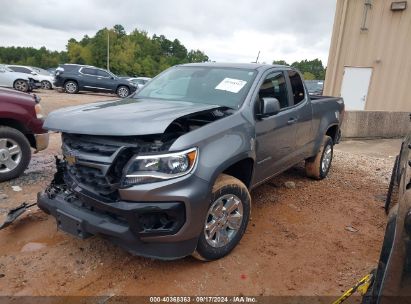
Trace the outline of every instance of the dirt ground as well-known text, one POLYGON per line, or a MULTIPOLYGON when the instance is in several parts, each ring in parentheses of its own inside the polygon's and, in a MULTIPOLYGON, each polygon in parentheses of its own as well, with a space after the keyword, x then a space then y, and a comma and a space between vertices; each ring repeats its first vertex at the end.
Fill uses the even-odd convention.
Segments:
MULTIPOLYGON (((394 155, 399 149, 399 139, 386 142, 376 154, 377 142, 367 140, 364 145, 357 142, 345 142, 336 147, 332 168, 328 178, 322 181, 310 180, 304 176, 303 164, 295 167, 254 190, 252 194, 252 219, 240 244, 229 256, 218 261, 205 263, 189 257, 174 261, 161 261, 133 256, 98 237, 80 240, 58 231, 54 218, 45 214, 35 207, 12 225, 0 232, 0 295, 148 295, 321 295, 337 296, 369 271, 376 266, 386 222, 383 206, 394 155), (284 186, 287 181, 295 182, 295 189, 284 186)), ((54 173, 53 155, 59 153, 60 139, 58 134, 52 134, 49 149, 34 155, 31 164, 22 177, 0 184, 0 221, 8 210, 24 201, 35 202, 37 192, 44 189, 54 173), (20 186, 22 190, 16 193, 11 186, 20 186)), ((62 93, 39 91, 45 112, 65 106, 108 99, 114 97, 101 94, 86 94, 70 95, 62 93)))

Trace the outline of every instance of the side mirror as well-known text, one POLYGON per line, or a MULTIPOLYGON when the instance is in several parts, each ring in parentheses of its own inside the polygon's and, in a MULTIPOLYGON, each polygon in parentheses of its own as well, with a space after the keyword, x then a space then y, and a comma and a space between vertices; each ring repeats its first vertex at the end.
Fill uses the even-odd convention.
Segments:
POLYGON ((32 71, 31 74, 34 75, 39 75, 37 73, 32 71))
POLYGON ((280 103, 279 103, 278 99, 270 97, 265 97, 261 99, 261 111, 259 115, 260 118, 271 116, 277 114, 281 109, 280 103))
POLYGON ((2 73, 3 73, 7 70, 1 68, 0 71, 2 73))

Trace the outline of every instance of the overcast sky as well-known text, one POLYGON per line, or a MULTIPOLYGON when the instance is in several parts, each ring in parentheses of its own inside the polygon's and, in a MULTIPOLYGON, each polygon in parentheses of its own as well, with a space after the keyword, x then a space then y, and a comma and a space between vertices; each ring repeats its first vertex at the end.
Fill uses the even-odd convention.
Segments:
POLYGON ((201 49, 213 60, 223 62, 250 62, 255 60, 259 49, 261 52, 259 61, 270 63, 274 60, 283 59, 290 63, 298 60, 320 58, 326 66, 335 9, 335 0, 209 0, 205 1, 191 0, 159 0, 155 1, 143 0, 71 0, 67 1, 35 0, 0 0, 0 46, 20 46, 45 47, 52 50, 64 50, 69 38, 80 40, 85 34, 93 36, 97 30, 117 24, 122 24, 128 33, 134 29, 144 30, 151 34, 163 34, 170 40, 177 38, 189 49, 201 49))

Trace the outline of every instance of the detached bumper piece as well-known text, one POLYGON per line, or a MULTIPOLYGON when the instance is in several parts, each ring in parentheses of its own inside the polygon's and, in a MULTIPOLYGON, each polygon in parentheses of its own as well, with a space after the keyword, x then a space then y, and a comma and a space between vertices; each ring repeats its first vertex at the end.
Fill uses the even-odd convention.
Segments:
POLYGON ((183 202, 133 202, 121 201, 105 203, 83 193, 72 192, 63 187, 50 186, 45 192, 38 193, 38 207, 47 213, 52 215, 56 218, 59 229, 80 238, 85 238, 95 235, 103 236, 134 254, 165 259, 181 258, 194 252, 197 240, 191 240, 179 242, 167 242, 167 236, 175 234, 183 225, 185 221, 185 207, 183 202), (146 237, 161 236, 161 243, 157 240, 145 240, 146 237))
POLYGON ((42 134, 36 134, 34 135, 36 144, 36 152, 44 150, 48 147, 49 141, 49 133, 44 133, 42 134))

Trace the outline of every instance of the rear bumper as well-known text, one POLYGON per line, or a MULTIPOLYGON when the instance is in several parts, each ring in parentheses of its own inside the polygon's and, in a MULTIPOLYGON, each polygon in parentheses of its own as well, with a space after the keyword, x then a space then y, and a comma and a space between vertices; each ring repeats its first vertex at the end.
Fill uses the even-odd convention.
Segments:
POLYGON ((34 135, 35 139, 36 147, 36 152, 44 150, 48 147, 49 141, 49 133, 45 133, 41 134, 36 134, 34 135))

